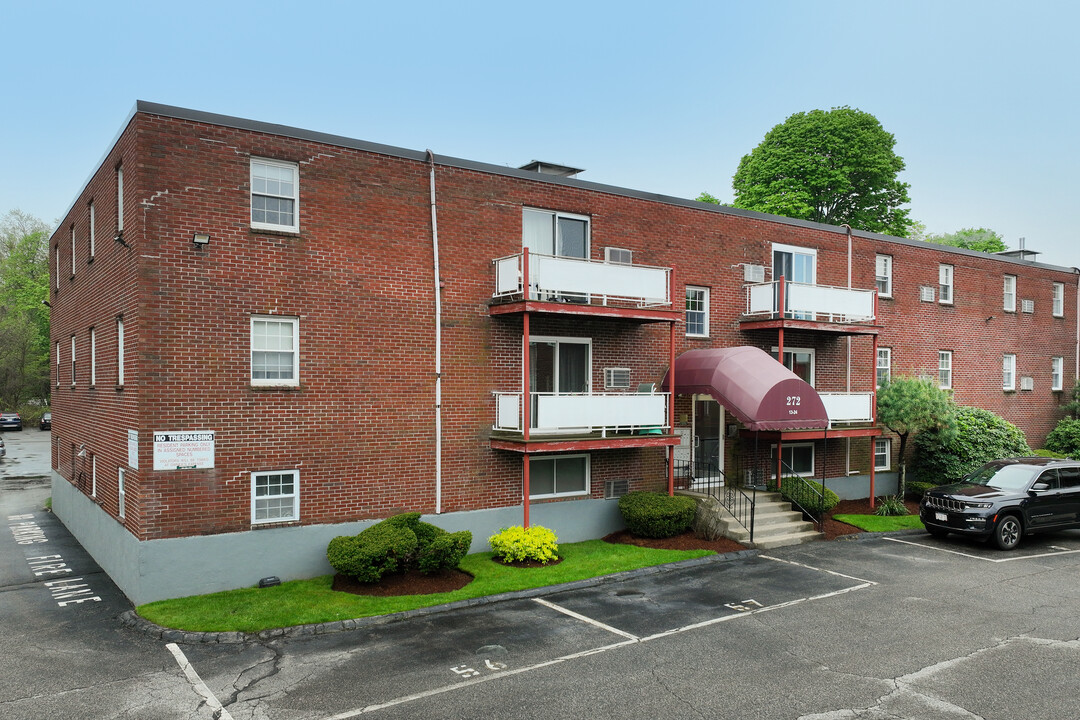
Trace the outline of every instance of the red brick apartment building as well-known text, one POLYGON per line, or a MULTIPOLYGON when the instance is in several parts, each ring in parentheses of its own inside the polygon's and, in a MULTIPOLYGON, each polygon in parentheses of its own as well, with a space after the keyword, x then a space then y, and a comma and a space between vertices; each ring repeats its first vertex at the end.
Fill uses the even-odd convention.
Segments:
POLYGON ((304 577, 329 572, 324 550, 330 539, 400 511, 420 511, 445 529, 472 529, 478 551, 498 528, 526 520, 553 528, 564 542, 599 537, 622 526, 614 498, 630 489, 665 489, 707 473, 740 484, 779 454, 787 472, 814 476, 847 498, 883 494, 895 488, 895 444, 873 421, 875 378, 893 373, 930 372, 961 402, 987 408, 1018 424, 1037 447, 1060 416, 1058 407, 1076 375, 1078 271, 1007 256, 994 256, 586 182, 572 169, 538 163, 513 169, 275 125, 140 102, 53 236, 52 335, 54 357, 53 508, 133 602, 253 585, 261 576, 304 577))

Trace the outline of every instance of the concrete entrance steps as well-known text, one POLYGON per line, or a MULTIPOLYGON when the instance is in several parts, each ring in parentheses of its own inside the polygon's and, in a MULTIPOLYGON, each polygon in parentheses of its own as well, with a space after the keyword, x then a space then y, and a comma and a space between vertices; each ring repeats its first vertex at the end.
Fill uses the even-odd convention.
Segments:
POLYGON ((757 492, 755 501, 754 542, 750 542, 748 529, 743 528, 715 497, 694 491, 682 490, 676 492, 694 497, 698 500, 698 509, 694 523, 695 530, 709 537, 727 537, 750 547, 768 549, 809 542, 823 538, 822 534, 814 529, 813 523, 803 520, 801 511, 793 510, 790 502, 784 500, 779 493, 757 492))

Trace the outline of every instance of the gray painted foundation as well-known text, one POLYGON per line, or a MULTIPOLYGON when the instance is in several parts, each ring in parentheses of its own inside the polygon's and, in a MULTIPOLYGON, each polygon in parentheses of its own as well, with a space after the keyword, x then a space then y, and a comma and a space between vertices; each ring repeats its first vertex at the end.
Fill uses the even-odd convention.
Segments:
MULTIPOLYGON (((868 474, 844 477, 828 478, 825 482, 826 488, 836 493, 841 500, 863 499, 870 497, 870 478, 868 474)), ((898 485, 898 472, 875 472, 874 493, 877 497, 896 494, 898 485)))
MULTIPOLYGON (((52 508, 57 517, 134 604, 253 586, 263 577, 276 576, 284 581, 314 577, 333 572, 324 554, 329 541, 339 535, 353 535, 377 521, 264 529, 212 535, 141 541, 61 476, 52 473, 52 508)), ((615 500, 586 499, 535 504, 530 507, 530 523, 554 529, 561 543, 595 539, 625 527, 615 500)), ((424 516, 424 520, 452 532, 468 529, 474 535, 470 553, 491 550, 487 539, 504 527, 522 524, 522 506, 424 516)))

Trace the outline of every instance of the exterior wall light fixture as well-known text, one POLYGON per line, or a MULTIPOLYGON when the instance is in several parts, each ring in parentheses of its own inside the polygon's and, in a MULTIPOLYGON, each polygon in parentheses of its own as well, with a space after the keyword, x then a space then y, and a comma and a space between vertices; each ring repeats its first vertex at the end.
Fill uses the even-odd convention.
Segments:
POLYGON ((192 239, 193 243, 198 246, 204 246, 209 244, 210 238, 209 234, 203 233, 194 233, 192 239))

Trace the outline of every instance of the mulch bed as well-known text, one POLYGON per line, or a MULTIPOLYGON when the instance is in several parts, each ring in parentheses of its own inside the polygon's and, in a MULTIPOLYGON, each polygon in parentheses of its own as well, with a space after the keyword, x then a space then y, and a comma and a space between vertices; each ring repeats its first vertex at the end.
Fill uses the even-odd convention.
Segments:
POLYGON ((714 540, 708 540, 697 537, 690 531, 668 538, 657 539, 636 537, 624 530, 604 536, 603 540, 610 543, 619 543, 657 549, 678 550, 695 550, 699 549, 710 550, 720 553, 733 552, 746 549, 746 547, 735 541, 728 538, 721 538, 714 540))
MULTIPOLYGON (((874 509, 870 508, 869 498, 854 500, 843 500, 832 510, 826 516, 823 529, 827 540, 831 540, 844 535, 865 532, 859 528, 832 519, 832 516, 839 514, 874 514, 874 509)), ((919 502, 908 499, 905 503, 910 513, 918 515, 919 510, 919 502)))

